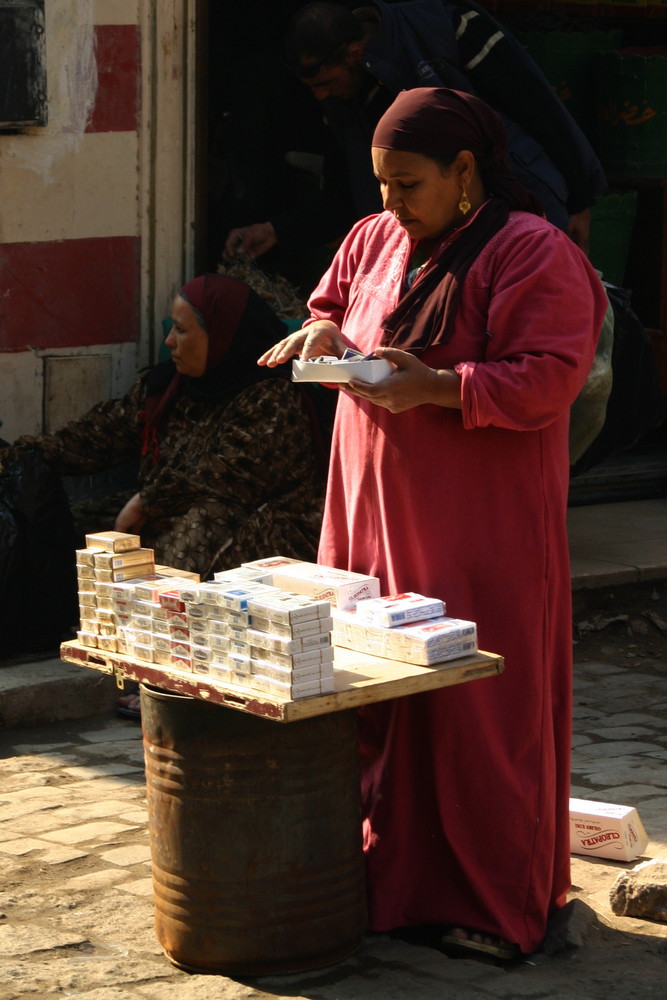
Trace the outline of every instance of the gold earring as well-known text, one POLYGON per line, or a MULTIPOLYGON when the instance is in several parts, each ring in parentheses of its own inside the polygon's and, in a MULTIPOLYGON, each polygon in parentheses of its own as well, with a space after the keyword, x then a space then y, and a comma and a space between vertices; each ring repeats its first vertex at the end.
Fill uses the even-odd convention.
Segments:
POLYGON ((467 194, 466 190, 464 185, 458 207, 460 212, 465 216, 468 214, 472 207, 467 194))

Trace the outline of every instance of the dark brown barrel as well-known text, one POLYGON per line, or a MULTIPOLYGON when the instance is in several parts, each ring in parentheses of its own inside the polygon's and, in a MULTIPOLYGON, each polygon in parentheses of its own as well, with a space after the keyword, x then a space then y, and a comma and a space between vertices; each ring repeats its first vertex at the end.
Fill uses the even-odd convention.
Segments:
POLYGON ((344 959, 358 947, 367 923, 362 848, 356 717, 350 710, 286 724, 255 717, 243 712, 142 686, 141 697, 157 937, 171 963, 186 970, 234 975, 257 975, 294 972, 324 967, 344 959))

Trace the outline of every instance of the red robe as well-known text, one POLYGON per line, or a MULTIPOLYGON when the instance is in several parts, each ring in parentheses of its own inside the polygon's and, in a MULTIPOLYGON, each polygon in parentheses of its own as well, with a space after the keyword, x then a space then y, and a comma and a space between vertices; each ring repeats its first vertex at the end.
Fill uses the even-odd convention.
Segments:
MULTIPOLYGON (((530 952, 540 946, 549 913, 564 903, 570 885, 568 815, 571 714, 571 586, 566 528, 569 410, 590 368, 607 303, 602 286, 586 258, 563 233, 536 216, 513 212, 506 226, 492 238, 468 272, 452 339, 420 356, 431 368, 461 367, 463 411, 427 404, 399 414, 340 392, 318 562, 379 576, 383 595, 408 590, 444 599, 449 615, 478 622, 480 648, 505 657, 503 675, 367 707, 360 712, 362 787, 371 930, 430 923, 458 925, 496 934, 530 952)), ((348 341, 367 354, 379 345, 380 322, 398 301, 411 241, 389 212, 360 221, 351 231, 310 300, 311 316, 336 321, 348 341)))

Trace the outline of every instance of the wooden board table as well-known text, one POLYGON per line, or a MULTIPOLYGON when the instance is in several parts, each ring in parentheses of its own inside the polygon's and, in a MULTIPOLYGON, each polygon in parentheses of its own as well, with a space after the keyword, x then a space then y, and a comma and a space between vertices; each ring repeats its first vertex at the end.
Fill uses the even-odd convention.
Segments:
POLYGON ((61 644, 60 655, 62 660, 116 676, 119 687, 127 680, 146 684, 280 722, 290 722, 353 708, 366 704, 458 684, 501 673, 505 666, 501 656, 483 652, 431 666, 420 666, 335 647, 334 656, 334 677, 335 689, 333 693, 292 700, 246 688, 217 683, 204 674, 163 667, 119 654, 84 646, 77 641, 61 644))

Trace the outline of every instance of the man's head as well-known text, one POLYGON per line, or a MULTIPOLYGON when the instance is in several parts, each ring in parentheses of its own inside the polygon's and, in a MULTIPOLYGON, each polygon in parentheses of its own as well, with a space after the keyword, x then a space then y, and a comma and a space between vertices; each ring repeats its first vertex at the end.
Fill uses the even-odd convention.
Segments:
POLYGON ((351 100, 360 93, 368 76, 363 65, 364 29, 362 22, 343 4, 324 0, 317 0, 299 9, 292 18, 287 30, 285 42, 285 57, 289 66, 310 89, 317 99, 332 98, 351 100))

